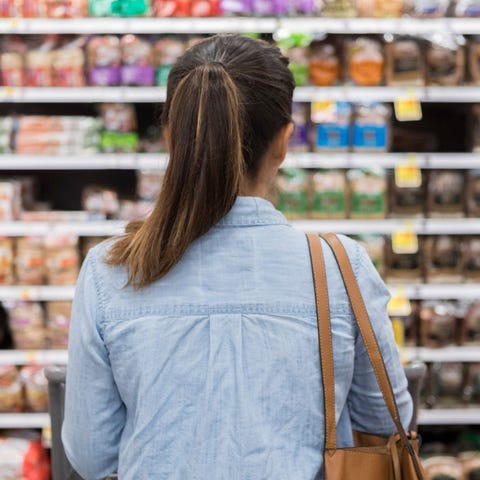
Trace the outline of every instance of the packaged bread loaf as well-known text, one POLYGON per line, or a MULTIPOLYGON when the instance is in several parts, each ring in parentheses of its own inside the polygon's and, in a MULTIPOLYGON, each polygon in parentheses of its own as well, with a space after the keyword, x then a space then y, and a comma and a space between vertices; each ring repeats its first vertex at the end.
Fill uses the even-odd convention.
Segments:
POLYGON ((454 408, 465 402, 466 398, 465 391, 468 380, 468 364, 457 362, 447 362, 435 364, 433 369, 434 377, 434 394, 438 400, 437 401, 438 407, 454 408))
POLYGON ((44 322, 44 314, 41 305, 37 302, 18 301, 9 306, 9 310, 10 326, 15 347, 18 349, 42 349, 46 348, 46 334, 44 322))
POLYGON ((0 74, 1 84, 6 87, 20 87, 24 86, 25 81, 23 56, 19 53, 15 52, 2 52, 0 55, 0 74))
POLYGON ((385 76, 387 85, 398 86, 396 85, 419 86, 425 85, 425 69, 422 51, 418 40, 409 37, 403 38, 401 37, 386 43, 385 48, 386 61, 385 76))
POLYGON ((462 261, 464 269, 463 274, 465 282, 480 283, 480 236, 469 236, 464 238, 463 243, 463 261, 462 261))
POLYGON ((68 338, 71 314, 72 303, 68 301, 51 301, 46 303, 46 322, 49 347, 53 349, 67 349, 68 345, 68 338))
POLYGON ((423 18, 434 18, 445 17, 451 0, 415 0, 413 3, 413 8, 411 14, 416 17, 423 18))
POLYGON ((34 366, 23 366, 20 372, 20 377, 24 386, 25 400, 25 407, 27 411, 34 412, 48 412, 48 382, 44 373, 44 367, 36 365, 34 366))
POLYGON ((385 276, 387 281, 392 284, 413 283, 422 283, 424 280, 423 257, 423 241, 422 237, 418 237, 419 249, 416 253, 397 253, 393 251, 391 238, 386 241, 386 249, 385 276))
POLYGON ((462 238, 457 236, 447 235, 437 235, 427 237, 424 244, 425 252, 425 266, 427 283, 457 283, 463 281, 463 263, 464 259, 462 253, 462 238))
POLYGON ((43 238, 39 237, 22 237, 17 240, 17 250, 15 262, 15 270, 17 282, 22 285, 43 285, 45 278, 45 254, 43 238))
POLYGON ((384 56, 382 46, 379 41, 366 37, 360 37, 355 40, 346 42, 347 71, 348 79, 357 85, 362 86, 376 86, 381 84, 383 80, 384 62, 384 56))
POLYGON ((480 36, 474 36, 471 40, 468 45, 468 69, 470 76, 470 82, 475 85, 480 85, 480 36))
POLYGON ((345 151, 349 149, 351 142, 351 131, 352 109, 351 105, 347 102, 335 102, 331 107, 325 108, 320 115, 312 115, 313 120, 316 124, 315 129, 315 137, 314 146, 315 150, 323 152, 328 151, 332 151, 336 152, 345 151))
POLYGON ((76 283, 78 276, 80 262, 78 248, 78 237, 71 235, 59 235, 55 236, 45 236, 46 272, 46 279, 48 284, 53 285, 72 285, 76 283))
POLYGON ((480 217, 480 169, 473 170, 469 170, 467 173, 466 201, 467 216, 472 217, 480 217))
POLYGON ((167 37, 159 40, 154 44, 154 63, 156 70, 156 84, 162 86, 166 85, 170 71, 173 65, 185 50, 185 41, 167 37))
POLYGON ((288 168, 282 170, 277 177, 277 208, 290 218, 306 218, 309 205, 308 199, 309 185, 308 176, 305 171, 301 169, 288 168))
POLYGON ((138 170, 137 173, 137 185, 136 194, 139 199, 144 200, 156 201, 161 191, 164 178, 164 171, 152 170, 138 170))
POLYGON ((121 82, 123 85, 144 86, 150 86, 155 84, 155 73, 153 51, 153 47, 150 42, 144 40, 136 35, 129 34, 122 37, 121 42, 122 61, 121 74, 121 82))
POLYGON ((26 76, 25 85, 29 87, 49 87, 54 86, 53 77, 53 70, 52 65, 53 55, 51 50, 37 49, 39 50, 31 50, 27 53, 25 58, 26 76))
POLYGON ((455 15, 458 17, 476 18, 480 17, 480 2, 477 0, 457 0, 455 11, 455 15))
POLYGON ((10 237, 0 237, 0 285, 10 285, 14 283, 14 256, 13 239, 10 237))
POLYGON ((115 218, 118 213, 119 207, 119 201, 117 192, 107 187, 97 186, 92 185, 85 188, 82 193, 82 203, 83 209, 87 211, 89 215, 95 218, 115 218))
POLYGON ((462 342, 465 344, 480 345, 480 300, 476 300, 465 305, 464 312, 464 316, 462 342))
POLYGON ((420 323, 421 345, 427 347, 444 347, 461 343, 460 342, 462 330, 462 326, 456 315, 456 307, 453 302, 436 300, 434 301, 426 301, 422 302, 419 313, 420 323))
POLYGON ((349 185, 349 202, 350 210, 349 214, 350 218, 367 218, 376 219, 385 218, 387 209, 386 184, 386 175, 383 169, 372 168, 368 169, 352 169, 347 172, 347 177, 349 185))
MULTIPOLYGON (((472 451, 468 452, 464 452, 460 453, 458 457, 462 465, 463 470, 464 474, 466 480, 478 480, 480 477, 480 453, 477 451, 472 451)), ((476 403, 480 400, 480 397, 474 397, 477 398, 476 403)), ((475 393, 480 394, 480 389, 475 393)), ((480 377, 478 381, 480 382, 480 377)), ((479 384, 477 388, 480 387, 479 384)), ((480 375, 480 368, 479 373, 480 375)), ((477 367, 478 370, 478 364, 477 367)))
POLYGON ((401 187, 397 185, 394 172, 393 170, 388 173, 388 195, 389 215, 392 217, 422 217, 425 215, 426 193, 426 176, 424 172, 422 172, 422 184, 416 187, 401 187))
POLYGON ((348 18, 357 16, 356 1, 354 0, 323 0, 322 4, 321 15, 325 17, 348 18))
POLYGON ((82 87, 86 86, 85 69, 85 64, 86 60, 83 48, 67 47, 55 50, 52 54, 52 66, 53 82, 56 87, 82 87))
POLYGON ((447 34, 445 35, 436 35, 429 43, 426 49, 425 57, 426 65, 426 75, 427 85, 438 86, 450 86, 459 85, 464 81, 465 58, 464 41, 463 37, 455 37, 447 34))
POLYGON ((312 218, 326 219, 346 218, 347 212, 347 191, 345 171, 341 170, 320 170, 312 174, 313 197, 311 213, 312 218))
POLYGON ((23 400, 23 395, 22 386, 17 367, 6 365, 0 365, 0 412, 5 413, 13 413, 22 411, 24 405, 23 400))
POLYGON ((120 85, 121 81, 121 51, 119 38, 115 36, 96 36, 91 39, 87 46, 87 53, 88 75, 89 84, 93 86, 113 86, 120 85))
POLYGON ((388 150, 390 141, 390 126, 391 110, 389 106, 379 103, 374 103, 368 104, 356 104, 354 111, 353 121, 352 146, 354 151, 365 152, 380 152, 388 150))
POLYGON ((309 124, 308 117, 309 119, 309 110, 307 104, 298 102, 293 102, 292 107, 292 117, 295 127, 289 142, 289 151, 298 152, 306 152, 310 151, 309 124))
POLYGON ((434 170, 429 172, 428 179, 427 204, 427 215, 431 217, 460 217, 464 216, 465 180, 465 173, 458 170, 434 170))
POLYGON ((464 476, 462 467, 458 459, 454 457, 442 456, 436 456, 425 459, 422 463, 428 480, 441 480, 445 479, 454 480, 467 480, 464 476))
POLYGON ((334 85, 340 80, 341 70, 341 63, 336 44, 332 41, 315 41, 310 44, 309 61, 309 79, 312 84, 318 86, 330 86, 334 85))
POLYGON ((386 1, 382 0, 357 0, 356 3, 358 14, 361 17, 373 18, 396 17, 402 16, 405 10, 405 3, 409 3, 404 0, 390 0, 386 1))
POLYGON ((0 221, 12 221, 19 218, 22 207, 22 185, 20 181, 14 179, 4 180, 0 179, 0 221))

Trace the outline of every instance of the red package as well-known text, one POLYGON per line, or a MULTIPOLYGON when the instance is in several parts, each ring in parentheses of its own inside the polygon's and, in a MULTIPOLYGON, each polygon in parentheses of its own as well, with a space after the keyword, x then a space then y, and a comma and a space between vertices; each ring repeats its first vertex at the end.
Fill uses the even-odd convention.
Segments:
POLYGON ((11 18, 18 17, 22 16, 22 8, 23 0, 0 0, 0 17, 7 18, 11 18))
POLYGON ((191 15, 191 0, 155 0, 153 6, 154 15, 158 17, 185 17, 191 15))
POLYGON ((214 17, 220 15, 220 0, 192 0, 191 7, 191 17, 214 17))

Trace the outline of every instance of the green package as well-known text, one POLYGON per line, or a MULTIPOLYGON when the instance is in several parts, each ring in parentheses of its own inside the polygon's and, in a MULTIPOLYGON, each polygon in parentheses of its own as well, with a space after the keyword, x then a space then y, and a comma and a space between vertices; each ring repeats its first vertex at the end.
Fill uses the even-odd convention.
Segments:
POLYGON ((290 169, 284 169, 279 175, 277 182, 278 193, 277 196, 277 208, 291 218, 299 218, 306 217, 308 209, 308 178, 304 170, 292 168, 290 169))
POLYGON ((350 218, 385 218, 386 214, 386 179, 385 172, 381 169, 353 169, 348 172, 348 177, 350 184, 350 190, 351 194, 350 203, 350 218))
POLYGON ((312 175, 312 179, 314 188, 313 192, 312 213, 312 217, 317 218, 346 218, 346 187, 345 172, 338 170, 321 170, 312 175))
POLYGON ((109 153, 115 152, 132 153, 137 151, 139 141, 138 134, 135 132, 122 133, 118 132, 103 132, 101 136, 101 147, 102 151, 109 153))

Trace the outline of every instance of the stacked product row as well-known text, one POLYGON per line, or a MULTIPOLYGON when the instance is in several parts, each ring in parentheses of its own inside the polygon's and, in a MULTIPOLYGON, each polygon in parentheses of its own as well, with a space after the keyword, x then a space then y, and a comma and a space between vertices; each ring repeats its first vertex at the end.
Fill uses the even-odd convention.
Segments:
MULTIPOLYGON (((290 66, 298 86, 307 85, 330 86, 344 84, 352 84, 361 86, 394 85, 420 86, 425 85, 441 85, 480 84, 480 44, 476 36, 469 39, 444 33, 422 38, 387 36, 383 38, 375 36, 346 37, 338 36, 316 36, 305 34, 285 34, 280 33, 273 37, 281 49, 291 60, 290 66)), ((9 35, 2 39, 2 52, 0 56, 1 85, 12 87, 67 87, 132 85, 137 86, 165 85, 171 66, 183 51, 203 38, 196 36, 175 37, 135 35, 129 34, 121 37, 113 35, 81 36, 77 37, 52 35, 24 37, 9 35)))
POLYGON ((480 170, 425 170, 420 172, 419 184, 415 186, 403 186, 394 171, 377 168, 351 169, 332 169, 312 170, 285 168, 279 174, 275 190, 271 196, 273 203, 290 218, 304 218, 337 219, 346 218, 379 219, 389 217, 415 218, 424 217, 436 218, 455 217, 480 217, 480 170))
POLYGON ((319 1, 309 0, 4 0, 0 5, 0 16, 13 17, 19 16, 32 17, 75 18, 89 16, 142 16, 149 15, 165 17, 174 16, 217 16, 222 14, 253 15, 284 15, 313 14, 328 17, 399 17, 405 15, 423 18, 443 17, 449 15, 463 17, 480 17, 480 9, 476 0, 390 0, 386 2, 379 0, 323 0, 319 1))
MULTIPOLYGON (((433 455, 427 458, 422 458, 422 463, 428 480, 437 480, 441 479, 458 480, 474 480, 478 477, 480 470, 480 455, 477 449, 468 451, 462 451, 456 456, 451 454, 437 455, 433 455)), ((478 436, 473 433, 471 435, 478 440, 478 436)), ((476 443, 473 447, 477 447, 476 443)))

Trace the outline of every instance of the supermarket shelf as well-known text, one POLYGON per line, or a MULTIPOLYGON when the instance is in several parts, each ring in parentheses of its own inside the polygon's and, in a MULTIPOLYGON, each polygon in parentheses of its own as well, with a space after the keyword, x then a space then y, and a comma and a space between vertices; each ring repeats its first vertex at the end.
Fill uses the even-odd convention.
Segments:
POLYGON ((108 34, 115 33, 119 34, 136 33, 154 34, 152 33, 165 34, 176 33, 180 34, 205 33, 227 33, 231 32, 242 33, 256 32, 261 33, 270 33, 278 29, 278 20, 274 18, 236 17, 188 18, 116 18, 77 18, 73 21, 68 19, 56 19, 40 18, 32 19, 16 18, 0 19, 0 34, 10 33, 21 34, 46 34, 50 33, 63 34, 108 34))
POLYGON ((418 415, 418 425, 476 425, 480 424, 480 408, 466 408, 464 409, 434 409, 430 410, 424 409, 420 409, 418 415))
POLYGON ((71 34, 146 33, 182 33, 186 34, 197 33, 224 33, 231 32, 246 33, 250 32, 269 33, 281 30, 320 33, 347 33, 358 34, 381 33, 421 35, 441 31, 468 34, 478 34, 479 19, 444 18, 440 19, 390 18, 386 19, 354 18, 348 19, 313 17, 272 18, 250 17, 179 18, 117 18, 83 18, 73 21, 66 19, 52 19, 44 18, 32 19, 16 18, 0 19, 0 34, 46 34, 50 33, 71 34))
MULTIPOLYGON (((407 226, 420 235, 437 235, 441 234, 464 235, 480 234, 480 218, 453 218, 451 219, 396 219, 374 220, 306 220, 292 221, 292 225, 303 231, 323 233, 331 231, 348 235, 368 233, 373 234, 389 234, 398 230, 404 230, 407 226)), ((44 235, 67 234, 82 236, 110 236, 122 234, 125 226, 125 221, 108 221, 62 222, 0 222, 0 233, 5 236, 44 235)))
POLYGON ((405 358, 409 361, 416 360, 424 362, 480 362, 480 348, 477 346, 450 346, 452 347, 438 348, 438 349, 422 347, 405 347, 404 352, 405 358))
POLYGON ((0 222, 0 234, 7 236, 21 236, 28 235, 32 236, 39 235, 37 236, 64 234, 69 234, 81 236, 112 236, 124 233, 125 222, 121 221, 97 221, 75 222, 23 222, 17 221, 15 222, 0 222))
MULTIPOLYGON (((318 100, 341 100, 355 102, 367 102, 371 101, 390 102, 413 94, 420 102, 467 103, 480 103, 480 87, 472 86, 438 87, 418 87, 413 89, 408 87, 366 87, 343 86, 339 87, 296 87, 294 94, 294 101, 307 102, 318 100)), ((158 103, 164 102, 166 98, 166 87, 130 87, 124 86, 122 87, 91 87, 75 88, 53 87, 0 87, 0 102, 25 103, 89 103, 94 102, 101 103, 105 102, 158 103)))
MULTIPOLYGON (((282 167, 313 168, 364 168, 370 166, 392 168, 414 156, 419 167, 423 169, 480 169, 480 153, 455 153, 451 154, 433 153, 406 154, 386 153, 332 153, 328 152, 306 153, 290 152, 287 157, 282 167)), ((168 161, 168 154, 164 153, 148 154, 137 153, 139 154, 107 154, 75 155, 26 155, 6 154, 0 155, 0 170, 69 170, 142 169, 161 170, 166 168, 168 161)))
MULTIPOLYGON (((390 292, 395 295, 400 293, 410 299, 416 300, 427 299, 436 299, 440 300, 457 299, 474 299, 480 297, 480 284, 470 283, 464 284, 430 284, 400 285, 389 285, 390 292)), ((478 349, 479 354, 480 356, 480 347, 478 349)))
POLYGON ((168 154, 107 154, 75 155, 26 155, 6 154, 0 156, 0 170, 94 170, 117 169, 154 169, 158 170, 165 169, 168 161, 168 154))
POLYGON ((33 364, 38 365, 67 365, 68 355, 67 350, 0 350, 0 365, 29 365, 33 364))
POLYGON ((456 153, 452 154, 434 153, 414 153, 408 154, 386 153, 339 153, 323 152, 311 153, 300 153, 290 152, 282 166, 287 167, 310 168, 364 168, 369 166, 373 166, 385 168, 393 168, 399 164, 405 162, 414 157, 418 166, 423 169, 473 169, 480 168, 480 153, 456 153))
POLYGON ((42 428, 50 426, 50 417, 48 413, 4 413, 0 415, 0 429, 21 428, 42 428))
POLYGON ((19 300, 42 301, 67 301, 73 299, 74 291, 75 290, 74 286, 30 286, 26 285, 24 286, 0 286, 0 301, 19 300))
POLYGON ((303 220, 290 222, 296 227, 301 230, 310 232, 325 233, 331 231, 348 235, 363 234, 390 234, 395 231, 401 230, 405 230, 407 225, 416 233, 422 235, 435 235, 444 234, 461 235, 480 234, 480 219, 474 218, 453 218, 451 219, 396 219, 374 220, 303 220))

